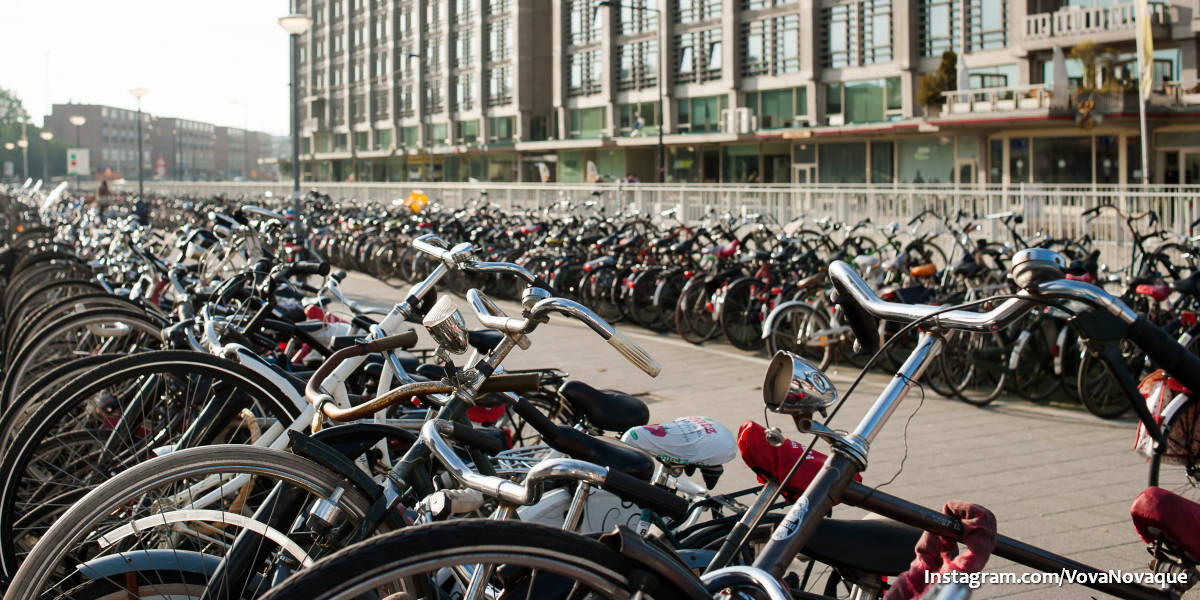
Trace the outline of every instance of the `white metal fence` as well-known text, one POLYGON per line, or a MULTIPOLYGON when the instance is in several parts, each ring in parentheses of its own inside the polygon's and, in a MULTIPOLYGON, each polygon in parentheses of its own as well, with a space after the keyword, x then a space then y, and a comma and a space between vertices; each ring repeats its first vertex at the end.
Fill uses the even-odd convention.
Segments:
MULTIPOLYGON (((1109 210, 1093 220, 1084 220, 1083 212, 1100 204, 1111 204, 1130 215, 1153 209, 1161 219, 1161 226, 1180 237, 1191 236, 1190 226, 1200 215, 1200 186, 1080 186, 1046 185, 988 186, 924 185, 743 185, 460 183, 397 182, 393 183, 318 183, 316 188, 334 198, 366 204, 385 204, 420 190, 431 199, 456 208, 486 193, 491 202, 509 208, 550 209, 567 200, 577 205, 590 200, 603 204, 608 215, 635 210, 652 215, 675 207, 683 221, 695 222, 714 212, 738 215, 765 214, 784 224, 803 217, 828 217, 851 224, 867 218, 879 226, 897 221, 904 228, 911 218, 928 208, 953 216, 960 209, 973 216, 1015 210, 1025 218, 1020 231, 1027 236, 1040 233, 1061 239, 1090 235, 1110 266, 1115 268, 1126 265, 1132 243, 1123 221, 1109 210)), ((277 200, 290 194, 289 183, 200 183, 146 182, 147 190, 158 194, 241 197, 248 202, 262 202, 267 191, 277 200)), ((988 238, 1008 242, 1008 235, 997 221, 983 221, 984 233, 988 238)), ((136 191, 136 182, 113 186, 115 191, 136 191)), ((1140 222, 1142 232, 1148 229, 1148 221, 1140 222)))

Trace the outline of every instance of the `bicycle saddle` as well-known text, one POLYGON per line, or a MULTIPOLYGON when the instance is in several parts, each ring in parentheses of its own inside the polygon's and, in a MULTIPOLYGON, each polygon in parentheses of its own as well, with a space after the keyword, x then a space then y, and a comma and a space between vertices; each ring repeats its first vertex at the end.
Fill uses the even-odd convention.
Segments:
POLYGON ((1172 286, 1174 290, 1182 294, 1193 296, 1200 295, 1200 288, 1197 284, 1200 279, 1200 271, 1195 271, 1186 278, 1176 281, 1172 286))
POLYGON ((490 329, 481 329, 468 331, 468 344, 477 350, 482 354, 488 354, 504 340, 504 334, 498 331, 490 329))
POLYGON ((915 548, 923 531, 892 521, 875 519, 857 520, 846 520, 827 518, 822 520, 802 552, 806 555, 824 563, 840 567, 847 567, 880 575, 894 576, 907 571, 915 556, 915 548))
POLYGON ((575 458, 617 470, 646 481, 651 479, 655 470, 655 460, 640 450, 610 439, 592 436, 570 427, 558 426, 554 437, 543 436, 546 443, 556 450, 575 458))
POLYGON ((627 429, 648 423, 649 411, 644 402, 626 394, 612 390, 599 390, 580 381, 571 380, 565 383, 559 388, 559 393, 571 406, 574 413, 584 415, 590 424, 604 431, 623 432, 627 429))
POLYGON ((667 423, 647 425, 631 428, 622 435, 621 441, 633 447, 647 452, 666 464, 704 467, 722 465, 737 457, 737 445, 733 435, 726 427, 707 417, 690 416, 679 418, 667 423))
POLYGON ((954 272, 959 275, 969 278, 974 278, 986 272, 987 267, 971 260, 967 260, 959 263, 954 268, 954 272))
POLYGON ((1200 513, 1200 503, 1192 501, 1159 487, 1149 487, 1139 494, 1132 504, 1130 511, 1135 528, 1142 540, 1148 543, 1154 543, 1160 536, 1164 536, 1193 561, 1200 560, 1200 513))

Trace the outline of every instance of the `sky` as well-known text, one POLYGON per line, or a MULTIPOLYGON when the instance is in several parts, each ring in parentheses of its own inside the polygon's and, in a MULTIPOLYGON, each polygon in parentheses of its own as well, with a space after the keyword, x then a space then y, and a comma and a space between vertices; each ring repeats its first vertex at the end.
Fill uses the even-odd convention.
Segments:
POLYGON ((34 124, 40 125, 51 104, 71 101, 135 109, 137 103, 128 91, 139 86, 150 90, 142 101, 142 109, 157 116, 177 117, 284 135, 289 131, 288 38, 276 20, 288 12, 287 1, 273 0, 0 0, 0 56, 4 57, 0 72, 0 86, 17 92, 34 124))

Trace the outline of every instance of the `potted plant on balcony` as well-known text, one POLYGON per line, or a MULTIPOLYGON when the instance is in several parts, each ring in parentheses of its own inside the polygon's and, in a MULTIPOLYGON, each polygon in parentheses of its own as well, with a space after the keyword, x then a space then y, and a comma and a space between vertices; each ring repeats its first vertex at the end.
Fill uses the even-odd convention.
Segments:
POLYGON ((952 51, 946 50, 942 55, 941 63, 936 71, 921 75, 918 80, 917 101, 925 110, 927 116, 938 116, 945 101, 944 92, 956 89, 957 74, 956 67, 957 55, 952 51))

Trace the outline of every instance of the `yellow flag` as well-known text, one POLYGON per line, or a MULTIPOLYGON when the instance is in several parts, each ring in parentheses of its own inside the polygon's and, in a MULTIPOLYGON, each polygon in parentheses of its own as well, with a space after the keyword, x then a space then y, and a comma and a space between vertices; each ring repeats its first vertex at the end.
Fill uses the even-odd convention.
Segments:
POLYGON ((1148 99, 1154 84, 1153 77, 1154 53, 1151 23, 1151 16, 1147 0, 1137 0, 1137 29, 1139 80, 1142 97, 1148 99))

